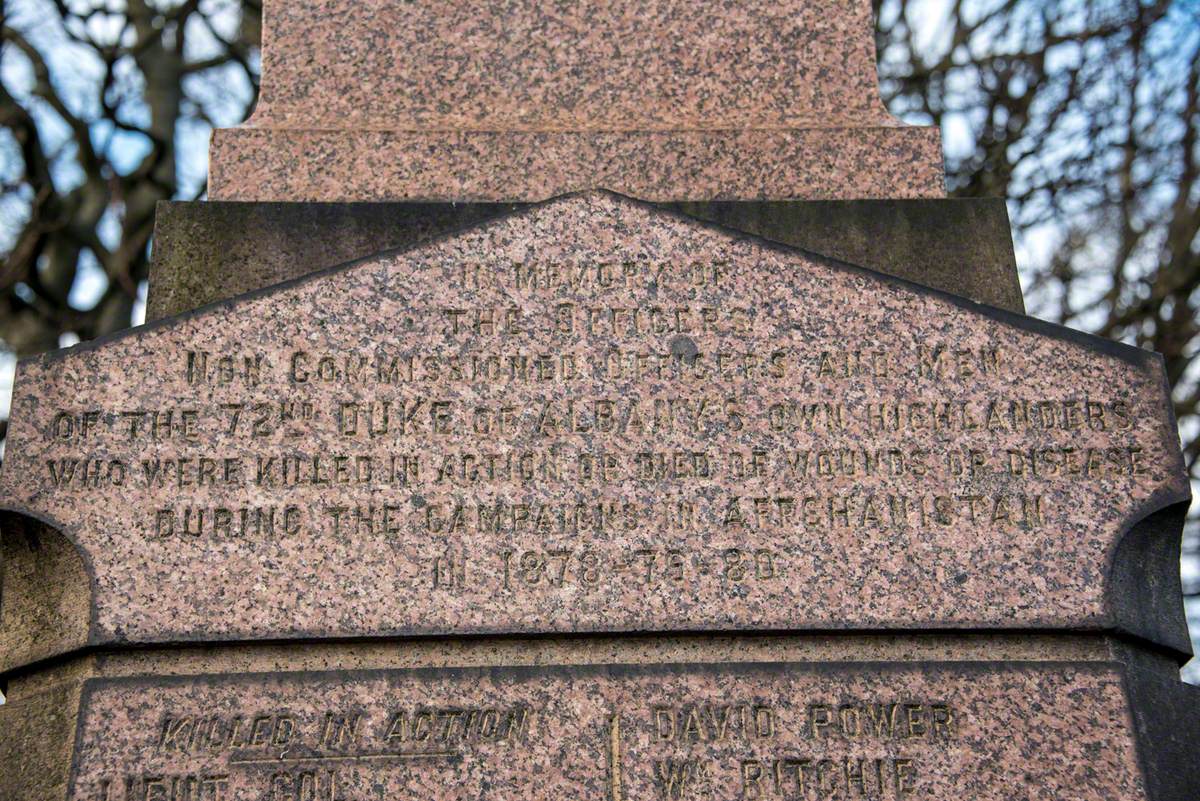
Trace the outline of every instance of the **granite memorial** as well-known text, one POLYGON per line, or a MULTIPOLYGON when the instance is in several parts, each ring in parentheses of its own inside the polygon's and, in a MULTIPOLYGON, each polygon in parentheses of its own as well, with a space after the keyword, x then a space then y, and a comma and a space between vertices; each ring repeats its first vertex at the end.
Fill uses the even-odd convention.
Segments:
POLYGON ((527 201, 598 186, 661 201, 790 198, 936 197, 942 194, 941 154, 936 130, 901 125, 884 110, 877 87, 870 4, 840 0, 745 0, 717 5, 672 0, 560 3, 537 0, 473 3, 316 0, 309 2, 268 4, 264 12, 262 93, 250 122, 213 136, 210 186, 213 199, 271 201, 424 200, 527 201))
POLYGON ((458 2, 266 2, 262 102, 248 125, 213 135, 213 201, 161 207, 147 325, 20 363, 0 484, 0 678, 0 799, 112 801, 371 801, 417 799, 966 799, 1190 800, 1200 796, 1200 693, 1177 679, 1189 652, 1177 563, 1189 488, 1164 373, 1157 355, 1024 316, 1001 202, 941 199, 937 135, 887 118, 875 88, 869 3, 851 0, 767 4, 458 2))

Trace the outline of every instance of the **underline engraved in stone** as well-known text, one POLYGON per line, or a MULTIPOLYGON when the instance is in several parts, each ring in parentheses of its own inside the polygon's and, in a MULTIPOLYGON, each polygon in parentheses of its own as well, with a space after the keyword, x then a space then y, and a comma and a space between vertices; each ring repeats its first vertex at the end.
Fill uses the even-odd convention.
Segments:
POLYGON ((613 714, 610 720, 609 743, 609 767, 610 789, 610 801, 623 801, 621 753, 621 742, 620 719, 618 714, 613 714))
POLYGON ((431 758, 447 758, 460 756, 459 752, 452 750, 443 751, 381 752, 334 755, 286 756, 274 757, 250 757, 231 759, 229 764, 234 765, 345 761, 362 761, 395 759, 408 760, 431 758))

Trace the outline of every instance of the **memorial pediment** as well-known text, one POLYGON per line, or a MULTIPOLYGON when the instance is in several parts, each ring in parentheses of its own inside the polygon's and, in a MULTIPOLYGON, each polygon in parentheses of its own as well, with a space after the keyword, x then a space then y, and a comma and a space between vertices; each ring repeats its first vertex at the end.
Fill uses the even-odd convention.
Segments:
MULTIPOLYGON (((75 543, 90 576, 91 644, 481 633, 880 629, 1123 629, 1177 647, 1170 635, 1140 627, 1136 604, 1127 605, 1126 554, 1169 554, 1187 488, 1159 357, 692 220, 605 192, 560 198, 400 252, 385 253, 113 337, 20 363, 0 490, 12 509, 48 522, 75 543)), ((1154 577, 1170 555, 1139 563, 1154 577)))

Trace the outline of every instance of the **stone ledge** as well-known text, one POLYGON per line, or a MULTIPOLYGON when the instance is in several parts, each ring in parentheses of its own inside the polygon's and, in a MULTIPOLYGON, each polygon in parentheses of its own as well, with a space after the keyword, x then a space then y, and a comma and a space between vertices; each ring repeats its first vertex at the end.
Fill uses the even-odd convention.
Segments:
POLYGON ((598 186, 650 201, 828 199, 944 197, 940 136, 936 128, 888 126, 845 128, 595 132, 389 131, 339 131, 246 127, 215 130, 210 150, 210 197, 215 200, 307 202, 381 201, 537 201, 598 186))

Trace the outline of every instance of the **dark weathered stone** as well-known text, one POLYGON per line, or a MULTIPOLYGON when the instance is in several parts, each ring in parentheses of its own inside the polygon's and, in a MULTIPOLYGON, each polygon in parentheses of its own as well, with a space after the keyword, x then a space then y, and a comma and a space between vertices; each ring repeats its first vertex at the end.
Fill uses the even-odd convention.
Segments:
POLYGON ((401 247, 502 214, 518 207, 504 204, 396 203, 249 203, 211 202, 160 202, 157 208, 146 317, 148 321, 176 314, 382 251, 401 247))
POLYGON ((1130 666, 1125 673, 1126 693, 1136 736, 1141 746, 1139 750, 1142 770, 1150 797, 1167 801, 1185 801, 1196 798, 1200 788, 1200 701, 1200 687, 1182 683, 1176 671, 1147 671, 1130 666))
POLYGON ((74 675, 63 676, 11 694, 0 708, 0 801, 64 801, 69 798, 68 783, 71 767, 74 763, 75 741, 83 679, 79 674, 91 674, 90 666, 81 666, 82 670, 68 671, 74 675))
MULTIPOLYGON (((156 222, 147 313, 148 321, 175 314, 385 250, 394 249, 521 208, 520 204, 442 203, 248 203, 244 202, 160 202, 156 222)), ((828 201, 693 203, 670 206, 693 216, 823 256, 841 260, 1012 311, 1024 311, 1003 200, 963 200, 828 201)))
POLYGON ((835 259, 841 260, 1011 311, 1025 310, 1016 268, 1005 200, 994 199, 800 201, 683 203, 672 206, 689 215, 835 259))
POLYGON ((0 513, 0 663, 0 671, 12 666, 26 666, 86 646, 91 628, 92 593, 90 570, 83 560, 84 554, 66 537, 50 525, 26 516, 0 513))

